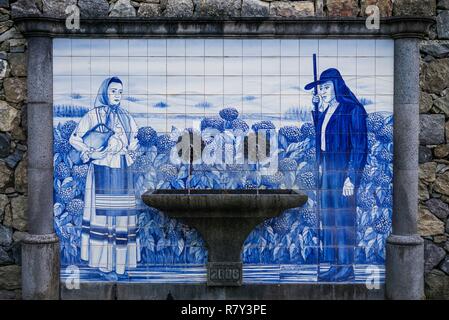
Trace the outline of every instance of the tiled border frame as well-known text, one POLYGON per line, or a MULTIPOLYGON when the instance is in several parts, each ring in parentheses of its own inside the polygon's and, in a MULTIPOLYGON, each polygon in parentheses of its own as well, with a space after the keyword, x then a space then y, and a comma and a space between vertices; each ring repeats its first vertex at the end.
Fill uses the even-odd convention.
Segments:
POLYGON ((24 299, 92 298, 97 299, 122 299, 142 298, 165 299, 169 291, 177 299, 207 298, 288 299, 308 298, 325 299, 358 299, 377 298, 400 299, 420 299, 424 297, 424 265, 423 240, 417 233, 419 98, 419 40, 426 36, 433 19, 421 17, 397 17, 381 19, 380 30, 367 30, 364 18, 308 18, 288 19, 244 18, 219 20, 215 19, 166 19, 117 18, 81 19, 81 30, 68 30, 65 26, 65 20, 41 16, 15 17, 15 22, 28 41, 28 97, 27 101, 29 162, 28 171, 29 199, 29 235, 23 243, 22 290, 24 299), (53 227, 53 160, 52 103, 53 95, 52 58, 52 37, 99 37, 122 38, 179 37, 208 37, 313 38, 393 38, 395 42, 394 91, 394 164, 393 231, 387 242, 386 285, 379 290, 368 290, 365 285, 332 284, 288 285, 245 285, 239 288, 209 288, 204 285, 169 285, 106 283, 82 284, 80 290, 68 290, 59 285, 59 243, 53 227))

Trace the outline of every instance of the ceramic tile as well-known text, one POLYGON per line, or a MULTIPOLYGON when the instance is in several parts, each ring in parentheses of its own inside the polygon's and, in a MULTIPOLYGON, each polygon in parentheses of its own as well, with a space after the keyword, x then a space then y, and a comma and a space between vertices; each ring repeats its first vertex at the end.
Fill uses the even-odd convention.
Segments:
POLYGON ((148 75, 166 75, 167 73, 167 58, 165 57, 149 57, 148 62, 148 75))
POLYGON ((148 41, 144 39, 130 39, 129 42, 129 56, 132 57, 147 57, 148 53, 148 41))
POLYGON ((109 54, 112 58, 112 56, 123 57, 128 57, 129 55, 129 40, 125 39, 111 39, 109 43, 110 49, 109 54))
POLYGON ((71 49, 72 45, 72 40, 70 39, 63 39, 59 38, 53 40, 53 54, 55 57, 58 56, 64 56, 69 57, 73 54, 71 49))
POLYGON ((299 40, 295 39, 282 39, 281 42, 281 47, 280 52, 281 56, 292 56, 296 57, 299 56, 299 40))
POLYGON ((164 39, 151 39, 149 40, 148 41, 148 52, 149 56, 154 56, 165 57, 167 54, 167 41, 164 39))
POLYGON ((225 39, 223 44, 224 46, 224 56, 229 57, 238 57, 242 56, 243 52, 243 40, 239 39, 225 39))
POLYGON ((74 39, 71 41, 72 51, 71 55, 74 56, 90 56, 91 54, 91 43, 93 43, 96 41, 92 41, 88 39, 74 39))
POLYGON ((281 70, 280 74, 285 75, 299 75, 300 69, 299 57, 282 57, 281 60, 281 70))
POLYGON ((205 45, 204 43, 204 39, 186 39, 186 56, 198 56, 200 57, 204 55, 205 45))
MULTIPOLYGON (((358 280, 362 278, 363 265, 383 266, 384 241, 380 247, 367 246, 368 240, 380 235, 360 233, 355 245, 357 231, 378 228, 378 213, 371 209, 379 200, 387 220, 381 225, 388 229, 391 215, 393 78, 394 42, 390 40, 340 39, 192 39, 88 39, 54 39, 54 91, 55 161, 55 185, 61 184, 61 189, 55 189, 55 217, 63 227, 68 223, 79 226, 81 222, 65 213, 69 210, 80 210, 85 194, 90 194, 92 188, 78 183, 83 169, 78 152, 71 149, 68 137, 73 129, 96 103, 107 104, 108 94, 102 83, 109 76, 117 76, 124 85, 119 107, 138 125, 135 129, 123 128, 123 132, 137 138, 138 155, 133 165, 122 170, 137 175, 135 187, 141 192, 149 188, 251 188, 260 189, 276 187, 301 190, 309 196, 307 205, 272 220, 269 228, 257 228, 249 235, 242 258, 248 266, 247 281, 296 283, 316 281, 318 273, 339 265, 353 266, 358 280), (352 128, 350 132, 378 149, 370 149, 367 156, 372 166, 368 173, 362 168, 355 170, 361 176, 369 175, 370 184, 361 181, 357 207, 343 210, 353 210, 358 222, 357 226, 348 225, 345 231, 333 225, 323 225, 321 230, 317 229, 317 223, 338 213, 341 219, 341 210, 323 207, 317 210, 316 185, 317 164, 314 147, 315 135, 311 112, 313 91, 303 88, 314 80, 313 54, 317 55, 318 77, 329 68, 338 69, 345 83, 368 114, 367 132, 352 128), (214 128, 229 134, 235 129, 245 132, 273 127, 282 134, 276 137, 279 161, 274 169, 259 176, 255 164, 230 167, 213 165, 192 174, 179 175, 186 167, 172 165, 167 155, 174 144, 178 132, 187 128, 214 128), (336 250, 355 249, 356 255, 350 265, 336 259, 330 264, 323 258, 336 250), (347 244, 339 247, 325 239, 326 232, 333 237, 345 235, 347 244), (64 184, 68 176, 73 176, 78 194, 73 196, 64 184), (219 173, 215 178, 212 169, 219 173), (64 215, 72 220, 62 220, 64 215), (375 192, 380 200, 373 198, 375 192), (196 175, 195 180, 186 181, 196 175)), ((138 233, 142 257, 135 269, 124 266, 129 273, 118 281, 125 281, 129 278, 149 280, 146 272, 156 265, 162 277, 173 279, 182 274, 193 274, 197 265, 205 265, 207 254, 198 234, 193 231, 188 237, 181 231, 172 232, 169 240, 162 236, 170 229, 170 220, 149 210, 139 217, 140 228, 153 224, 148 234, 138 233), (184 243, 181 257, 175 244, 184 243), (151 240, 160 250, 152 251, 151 240)), ((101 191, 126 193, 131 190, 121 184, 119 177, 116 184, 97 185, 97 195, 101 191)), ((321 188, 322 194, 335 198, 343 191, 330 182, 330 186, 321 188)), ((120 145, 113 139, 108 142, 106 159, 113 159, 120 145)), ((346 132, 335 132, 328 126, 327 139, 338 140, 346 132)), ((77 256, 62 256, 63 264, 79 258, 80 245, 75 244, 77 256)), ((84 271, 94 277, 103 277, 97 267, 84 271)), ((345 170, 326 174, 336 179, 347 174, 345 170)), ((332 118, 339 122, 348 114, 341 110, 332 118)), ((334 156, 345 158, 351 151, 334 151, 334 156)), ((91 128, 77 128, 83 140, 91 128)), ((107 266, 115 270, 121 267, 119 260, 107 266)), ((138 220, 133 211, 127 211, 127 219, 138 220)), ((88 247, 83 247, 97 253, 104 248, 88 247)), ((339 98, 353 100, 354 96, 348 94, 339 98)), ((233 155, 228 143, 226 156, 233 155)), ((60 239, 68 246, 72 245, 68 239, 60 239)), ((112 198, 104 203, 112 204, 112 198)))
POLYGON ((251 56, 260 57, 262 53, 262 40, 258 39, 243 39, 242 43, 243 49, 243 56, 251 56))

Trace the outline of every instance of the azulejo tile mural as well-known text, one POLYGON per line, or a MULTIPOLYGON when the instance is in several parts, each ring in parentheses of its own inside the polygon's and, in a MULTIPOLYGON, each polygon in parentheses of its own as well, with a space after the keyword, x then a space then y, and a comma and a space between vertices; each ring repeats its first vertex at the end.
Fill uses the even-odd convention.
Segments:
POLYGON ((364 282, 373 279, 384 280, 385 242, 391 228, 392 200, 393 44, 390 40, 240 39, 54 39, 54 218, 56 231, 61 241, 62 278, 79 269, 81 281, 206 282, 207 253, 201 236, 193 229, 142 203, 140 194, 152 189, 298 189, 309 196, 306 206, 289 210, 257 227, 248 237, 242 249, 243 281, 247 283, 364 282), (183 132, 200 136, 204 154, 194 163, 173 161, 183 132), (248 153, 242 152, 246 137, 262 131, 269 133, 271 142, 267 160, 251 162, 248 153))

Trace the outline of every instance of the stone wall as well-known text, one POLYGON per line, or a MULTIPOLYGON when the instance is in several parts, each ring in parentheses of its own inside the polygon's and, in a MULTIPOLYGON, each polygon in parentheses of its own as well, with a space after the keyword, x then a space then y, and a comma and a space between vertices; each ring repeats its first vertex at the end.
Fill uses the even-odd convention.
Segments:
POLYGON ((422 94, 420 108, 421 116, 420 147, 420 180, 419 191, 420 205, 419 232, 425 238, 426 280, 426 294, 428 298, 449 298, 449 98, 449 0, 330 0, 298 1, 244 0, 102 0, 0 0, 0 299, 20 299, 20 240, 27 229, 26 216, 27 177, 26 136, 26 41, 14 26, 10 15, 42 14, 65 18, 65 9, 68 5, 77 4, 81 12, 81 17, 115 16, 126 17, 223 17, 227 16, 291 18, 309 16, 365 16, 366 6, 374 4, 378 5, 382 16, 424 15, 436 16, 438 22, 427 40, 422 42, 422 75, 421 82, 422 94))

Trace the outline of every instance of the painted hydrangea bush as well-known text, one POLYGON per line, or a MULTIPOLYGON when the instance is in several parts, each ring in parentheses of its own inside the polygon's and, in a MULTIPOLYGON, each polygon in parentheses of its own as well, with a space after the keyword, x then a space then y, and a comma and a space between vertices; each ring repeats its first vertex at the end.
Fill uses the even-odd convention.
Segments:
MULTIPOLYGON (((236 139, 238 135, 265 129, 275 129, 278 133, 278 171, 265 175, 261 174, 259 164, 176 164, 170 161, 170 153, 182 131, 173 127, 170 134, 158 134, 152 127, 141 127, 137 133, 139 145, 132 168, 135 177, 136 199, 148 189, 182 189, 186 188, 209 189, 271 189, 278 188, 299 189, 307 194, 309 199, 305 207, 288 210, 278 217, 267 220, 256 228, 247 238, 242 255, 244 263, 277 264, 317 264, 319 251, 319 216, 317 210, 315 152, 315 135, 313 123, 306 122, 299 126, 284 126, 278 129, 272 122, 266 120, 255 123, 251 126, 242 119, 235 108, 224 108, 217 116, 202 119, 199 128, 189 128, 192 134, 212 130, 219 133, 209 140, 205 134, 204 144, 223 143, 223 154, 234 152, 241 140, 236 139)), ((391 229, 392 185, 392 114, 372 113, 368 118, 369 155, 358 196, 356 263, 383 263, 385 258, 385 241, 391 229)), ((80 231, 83 210, 84 186, 89 165, 81 163, 78 152, 67 141, 77 124, 71 120, 62 125, 58 124, 54 129, 54 175, 55 201, 54 210, 56 230, 61 240, 62 264, 82 264, 79 257, 80 231)), ((185 225, 167 217, 156 209, 147 207, 140 201, 138 208, 139 212, 138 237, 141 247, 142 264, 174 264, 178 263, 203 264, 207 261, 207 251, 201 238, 197 232, 185 225)))

